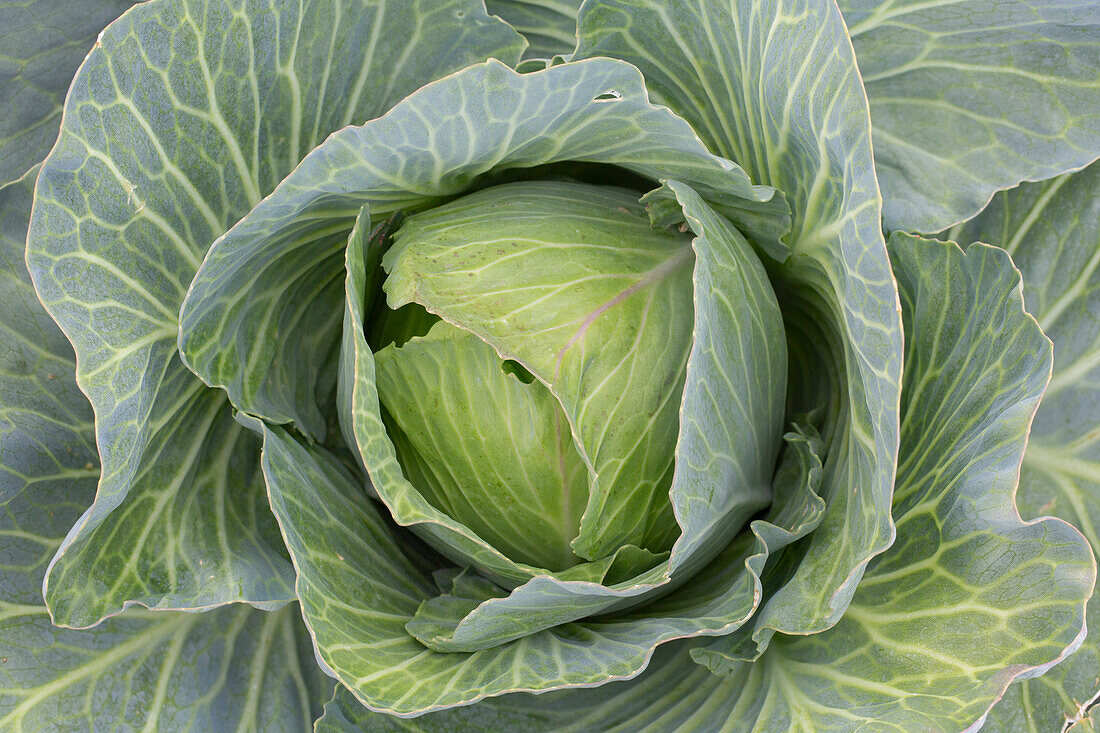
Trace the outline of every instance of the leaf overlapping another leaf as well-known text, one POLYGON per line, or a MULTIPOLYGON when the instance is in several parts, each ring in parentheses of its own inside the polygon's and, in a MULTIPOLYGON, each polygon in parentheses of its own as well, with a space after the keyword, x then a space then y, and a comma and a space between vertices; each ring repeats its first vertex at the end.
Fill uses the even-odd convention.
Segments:
MULTIPOLYGON (((427 649, 406 632, 405 624, 423 600, 437 593, 430 578, 401 551, 409 543, 379 516, 377 505, 368 501, 354 479, 326 453, 302 444, 282 429, 256 425, 265 431, 265 462, 273 504, 298 571, 297 590, 320 657, 369 709, 406 716, 476 702, 486 697, 522 691, 601 685, 615 679, 630 679, 647 666, 657 644, 686 636, 734 628, 752 611, 757 577, 768 555, 812 528, 815 514, 794 512, 778 521, 792 522, 783 528, 761 522, 757 527, 763 540, 752 549, 743 541, 733 543, 707 567, 672 594, 638 611, 536 631, 510 643, 470 653, 441 653, 427 649)), ((497 701, 483 701, 465 713, 462 708, 416 719, 447 722, 495 715, 497 701)), ((362 707, 366 729, 406 724, 362 707)), ((500 704, 508 709, 515 698, 507 694, 500 704)), ((721 679, 690 663, 703 677, 721 679)))
POLYGON ((534 731, 663 731, 725 730, 758 733, 814 730, 939 731, 977 729, 1013 679, 1042 672, 1077 648, 1083 638, 1084 608, 1095 578, 1095 560, 1080 533, 1058 518, 1022 522, 1014 506, 1015 489, 1029 425, 1050 372, 1051 345, 1022 306, 1018 273, 1003 250, 976 244, 965 253, 956 246, 895 234, 891 242, 908 335, 896 520, 899 541, 872 563, 842 620, 828 631, 803 637, 777 635, 755 663, 732 659, 715 675, 692 658, 713 663, 728 638, 670 644, 656 652, 648 670, 631 683, 610 683, 597 689, 551 692, 537 696, 510 696, 408 720, 381 717, 356 706, 349 691, 338 690, 317 730, 492 731, 502 726, 534 731))
MULTIPOLYGON (((95 42, 69 93, 58 142, 39 176, 28 256, 34 286, 21 266, 33 176, 14 180, 47 152, 68 76, 96 31, 131 3, 108 0, 80 4, 57 25, 58 0, 15 0, 0 9, 0 26, 38 24, 0 51, 0 99, 14 109, 0 124, 0 729, 303 729, 340 679, 316 730, 746 731, 1091 730, 1100 681, 1093 598, 1100 463, 1095 396, 1100 374, 1098 180, 1100 146, 1100 6, 1084 0, 786 0, 735 3, 712 0, 152 0, 128 11, 95 42), (496 537, 431 505, 407 455, 399 463, 377 390, 396 394, 400 368, 377 380, 371 351, 389 222, 501 181, 611 166, 618 183, 661 185, 642 199, 657 226, 692 231, 694 310, 679 422, 670 502, 681 534, 665 557, 590 531, 583 544, 596 559, 559 572, 518 562, 496 537), (946 233, 969 249, 895 232, 887 249, 880 226, 929 231, 972 217, 997 189, 1051 176, 996 195, 981 216, 946 233), (773 477, 781 425, 795 423, 773 477), (741 531, 769 493, 773 505, 741 531)), ((483 348, 483 367, 507 382, 496 356, 518 356, 466 318, 444 313, 483 348)), ((534 256, 523 262, 549 282, 552 270, 534 256)))
POLYGON ((17 180, 45 157, 57 137, 65 94, 76 70, 102 29, 132 5, 137 0, 97 0, 77 4, 64 0, 13 0, 0 7, 0 47, 4 65, 0 69, 0 108, 5 112, 0 118, 0 185, 17 180))
MULTIPOLYGON (((308 272, 310 281, 342 282, 345 239, 364 203, 376 222, 397 210, 415 211, 464 192, 488 173, 570 160, 617 164, 650 178, 673 177, 692 186, 721 211, 752 209, 768 221, 760 237, 780 249, 775 233, 785 226, 786 202, 771 188, 753 186, 743 169, 710 153, 682 119, 651 104, 638 70, 607 58, 521 75, 495 60, 473 66, 412 93, 389 113, 362 126, 341 130, 315 149, 279 187, 215 244, 195 279, 181 313, 180 344, 189 365, 209 383, 226 387, 234 406, 278 423, 292 422, 309 434, 317 408, 317 381, 316 365, 279 357, 286 344, 323 328, 303 321, 302 297, 295 297, 297 277, 308 272), (610 89, 620 96, 611 103, 597 99, 610 89), (274 361, 280 370, 275 375, 265 372, 274 361)), ((311 301, 328 316, 331 293, 311 301)))
POLYGON ((611 56, 629 61, 640 68, 655 99, 686 118, 710 148, 742 165, 754 180, 783 190, 792 205, 792 229, 785 238, 793 257, 769 270, 786 321, 790 358, 788 409, 793 415, 822 408, 828 411, 824 433, 828 446, 824 486, 827 509, 822 525, 813 534, 798 570, 763 610, 777 628, 793 634, 827 629, 840 618, 869 560, 890 545, 894 533, 889 510, 898 439, 897 410, 900 389, 901 335, 896 293, 879 221, 881 203, 871 154, 870 121, 854 56, 835 5, 827 1, 738 3, 628 0, 609 0, 583 5, 579 20, 579 44, 575 57, 611 56))
MULTIPOLYGON (((155 0, 134 7, 104 32, 73 81, 57 145, 44 163, 37 187, 27 260, 40 298, 73 343, 79 358, 78 382, 94 407, 103 471, 96 500, 61 547, 47 578, 47 597, 58 623, 85 627, 133 602, 160 608, 203 608, 238 600, 269 607, 293 600, 291 572, 268 509, 257 464, 258 441, 234 422, 223 393, 207 389, 183 364, 177 352, 178 311, 192 278, 210 243, 241 217, 334 128, 377 115, 421 84, 492 54, 518 56, 523 40, 501 21, 490 18, 476 0, 445 2, 383 2, 252 3, 241 0, 155 0)), ((305 362, 341 318, 338 305, 330 313, 316 312, 307 335, 275 360, 274 376, 305 362)), ((324 280, 300 280, 304 297, 324 299, 324 280)), ((315 431, 323 429, 318 411, 307 422, 315 431)), ((302 382, 285 384, 290 395, 306 388, 302 382)))
MULTIPOLYGON (((267 315, 252 308, 254 288, 242 283, 263 283, 262 290, 280 294, 288 273, 324 266, 347 245, 334 241, 339 227, 350 227, 349 206, 364 205, 360 217, 383 215, 397 208, 417 208, 462 191, 484 173, 563 160, 586 160, 617 164, 652 178, 675 175, 699 194, 698 208, 737 215, 750 207, 766 213, 786 205, 771 189, 753 186, 740 168, 709 153, 682 119, 651 105, 636 69, 610 59, 595 59, 521 75, 494 61, 472 67, 420 90, 377 121, 339 132, 318 149, 270 196, 215 245, 196 279, 182 313, 181 344, 190 364, 216 384, 236 373, 229 363, 263 363, 264 350, 280 339, 276 330, 262 328, 267 315), (312 239, 322 221, 332 225, 324 245, 312 239), (464 144, 432 144, 456 135, 464 144), (617 93, 613 102, 600 99, 609 89, 617 93)), ((612 608, 627 598, 651 592, 669 580, 669 568, 660 564, 619 591, 581 582, 572 587, 515 562, 430 505, 403 477, 379 414, 372 359, 362 334, 343 346, 341 420, 344 434, 369 468, 373 485, 398 523, 415 528, 448 554, 512 585, 531 580, 531 598, 522 602, 530 629, 542 629, 612 608)), ((760 368, 755 355, 730 376, 731 383, 764 378, 744 390, 774 428, 731 437, 731 460, 749 460, 745 485, 721 485, 710 474, 705 478, 732 496, 765 483, 775 445, 749 448, 751 441, 779 439, 779 384, 760 368)), ((671 560, 678 565, 694 555, 697 567, 715 554, 744 519, 744 503, 723 498, 711 506, 697 501, 689 519, 701 530, 686 531, 683 558, 671 560)), ((763 311, 768 305, 767 282, 740 235, 726 222, 715 237, 737 237, 721 244, 737 261, 722 273, 763 311)), ((298 413, 281 411, 272 385, 224 380, 237 407, 277 423, 298 413)), ((727 328, 767 329, 748 341, 756 350, 781 348, 775 306, 753 316, 717 303, 727 328)), ((349 259, 349 302, 355 306, 346 319, 345 334, 361 331, 366 317, 366 276, 349 259)), ((732 610, 713 613, 723 628, 744 616, 740 602, 730 601, 732 610)), ((753 601, 751 577, 718 585, 753 601)), ((684 492, 683 504, 691 504, 697 488, 684 492)), ((297 313, 301 304, 291 299, 280 301, 297 313)), ((719 384, 722 402, 731 388, 719 384)), ((552 670, 539 685, 553 683, 552 670)), ((745 426, 760 421, 746 416, 745 426)))
POLYGON ((22 261, 36 168, 19 180, 0 187, 0 371, 4 399, 0 405, 0 507, 26 490, 49 492, 71 482, 94 481, 99 475, 94 441, 87 439, 92 430, 92 415, 86 400, 73 381, 64 377, 74 368, 71 346, 38 302, 22 261))
POLYGON ((204 614, 158 613, 133 608, 87 632, 56 628, 42 599, 42 583, 50 558, 94 495, 98 472, 88 457, 96 455, 90 407, 76 386, 73 350, 34 297, 30 281, 20 262, 30 209, 33 173, 0 189, 0 313, 4 315, 0 362, 0 451, 3 497, 0 503, 0 728, 13 731, 72 730, 96 731, 122 724, 172 730, 255 729, 297 731, 311 725, 332 685, 315 664, 296 606, 269 614, 243 606, 204 614))
POLYGON ((1100 91, 1100 6, 1090 0, 842 0, 840 4, 853 42, 870 105, 877 172, 885 197, 883 216, 887 229, 935 232, 970 218, 984 208, 995 191, 1084 167, 1100 155, 1100 122, 1095 103, 1100 91))
MULTIPOLYGON (((980 216, 949 234, 961 242, 984 241, 1004 246, 1023 273, 1023 301, 1054 343, 1054 373, 1037 413, 1023 460, 1018 498, 1021 513, 1026 517, 1054 515, 1080 528, 1094 549, 1100 546, 1100 435, 1095 427, 1100 400, 1100 333, 1095 320, 1100 292, 1100 163, 1038 184, 1027 184, 997 195, 980 216)), ((1068 721, 1078 720, 1100 691, 1100 600, 1095 593, 1088 607, 1089 634, 1079 652, 1041 677, 1012 687, 1006 700, 992 711, 990 729, 1032 728, 1058 730, 1068 721)))
POLYGON ((574 49, 576 41, 576 14, 583 0, 486 0, 486 6, 489 12, 502 18, 523 35, 529 45, 524 54, 524 58, 550 58, 557 54, 567 54, 574 49))

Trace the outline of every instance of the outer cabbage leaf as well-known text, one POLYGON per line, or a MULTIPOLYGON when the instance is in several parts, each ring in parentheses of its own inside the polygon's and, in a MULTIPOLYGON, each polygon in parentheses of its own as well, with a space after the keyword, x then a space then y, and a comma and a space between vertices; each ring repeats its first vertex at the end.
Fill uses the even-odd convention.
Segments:
POLYGON ((964 253, 955 246, 894 234, 890 246, 901 297, 907 335, 900 460, 893 508, 898 541, 871 564, 842 620, 828 632, 803 638, 776 636, 760 660, 731 670, 731 678, 752 693, 757 730, 785 730, 814 725, 852 731, 872 717, 881 730, 960 730, 979 723, 1014 678, 1040 674, 1077 648, 1084 636, 1084 605, 1095 579, 1095 562, 1081 534, 1059 519, 1022 522, 1013 504, 1019 468, 1031 421, 1051 371, 1051 345, 1022 306, 1019 274, 1004 251, 976 244, 964 253))
POLYGON ((68 483, 95 480, 99 474, 94 442, 85 439, 93 424, 90 407, 73 380, 59 379, 72 369, 72 347, 38 302, 23 261, 28 216, 37 167, 20 180, 0 187, 0 382, 3 398, 0 407, 0 506, 25 490, 50 493, 61 490, 68 483))
POLYGON ((610 731, 853 731, 976 730, 1012 679, 1041 673, 1076 648, 1083 637, 1084 607, 1095 577, 1095 561, 1082 535, 1058 518, 1023 523, 1012 502, 1029 426, 1050 373, 1051 347, 1032 318, 1023 311, 1019 275, 1004 251, 976 244, 965 253, 954 245, 895 235, 890 242, 902 298, 907 337, 901 457, 895 513, 899 541, 872 563, 840 624, 807 638, 777 635, 757 662, 733 662, 719 675, 691 662, 700 642, 672 643, 658 650, 646 672, 631 682, 609 682, 596 689, 507 696, 406 721, 382 716, 356 705, 351 693, 340 687, 316 728, 320 731, 490 731, 504 729, 577 733, 593 730, 610 731))
MULTIPOLYGON (((1054 343, 1054 372, 1033 424, 1022 468, 1017 502, 1024 517, 1055 515, 1079 528, 1095 549, 1100 546, 1100 435, 1095 427, 1100 407, 1100 327, 1096 320, 1100 299, 1100 163, 1081 171, 998 194, 981 216, 949 233, 960 242, 983 241, 1004 245, 1023 274, 1024 302, 1054 343)), ((1042 677, 1017 684, 991 714, 990 730, 1060 730, 1066 722, 1080 719, 1086 706, 1100 694, 1100 600, 1095 593, 1088 607, 1089 634, 1080 650, 1042 677)))
POLYGON ((880 200, 872 158, 868 111, 855 60, 840 15, 830 0, 753 2, 606 0, 586 3, 580 12, 578 58, 609 56, 629 60, 641 69, 655 98, 686 118, 711 149, 742 164, 753 180, 783 190, 791 203, 793 224, 786 238, 792 258, 769 269, 787 327, 791 367, 789 403, 792 415, 827 407, 825 438, 828 445, 824 487, 827 509, 821 525, 813 534, 797 572, 763 609, 770 625, 788 633, 810 633, 828 628, 841 617, 869 560, 889 546, 895 535, 889 511, 896 459, 902 343, 897 294, 880 228, 880 200))
POLYGON ((65 0, 12 0, 0 6, 0 102, 4 113, 0 118, 0 185, 18 179, 47 155, 57 136, 65 94, 74 74, 101 30, 133 4, 136 0, 91 0, 75 3, 65 0))
POLYGON ((91 409, 76 387, 73 349, 36 300, 21 257, 31 202, 32 176, 22 180, 0 188, 0 307, 4 329, 0 355, 0 393, 5 397, 0 413, 4 498, 0 511, 0 728, 10 731, 50 730, 93 731, 122 722, 135 728, 206 731, 238 728, 297 731, 310 726, 332 685, 316 667, 296 606, 269 614, 242 606, 204 614, 156 613, 134 608, 88 632, 54 628, 40 592, 46 566, 67 531, 94 496, 98 470, 83 463, 96 453, 91 409))
POLYGON ((1100 154, 1100 4, 1088 0, 840 0, 870 101, 876 167, 884 194, 884 224, 889 229, 935 232, 975 216, 998 190, 1084 167, 1100 154))
MULTIPOLYGON (((76 76, 68 97, 59 142, 43 166, 36 191, 28 260, 39 296, 77 349, 79 383, 93 405, 103 471, 96 500, 63 544, 47 577, 47 599, 58 623, 86 626, 132 602, 160 608, 203 608, 232 600, 269 607, 292 600, 292 576, 263 495, 255 437, 233 422, 223 393, 208 389, 181 363, 176 346, 179 305, 209 244, 257 203, 311 149, 335 128, 381 114, 397 99, 434 78, 492 54, 516 57, 523 41, 502 22, 488 18, 478 1, 341 3, 334 0, 273 5, 249 0, 155 0, 134 7, 106 30, 76 76)), ((267 371, 279 379, 279 364, 321 366, 313 335, 285 345, 267 371)), ((339 307, 315 311, 307 331, 315 335, 339 324, 339 307)), ((294 280, 312 298, 325 283, 307 278, 294 280)), ((310 427, 322 430, 320 413, 311 416, 310 427)))
POLYGON ((533 695, 518 693, 468 706, 408 719, 378 714, 362 706, 348 689, 338 685, 333 699, 324 706, 324 714, 315 725, 316 733, 394 732, 443 733, 459 730, 465 733, 490 733, 519 730, 535 733, 591 733, 662 733, 719 730, 728 717, 732 690, 729 682, 691 663, 688 653, 689 646, 682 642, 664 646, 655 653, 649 669, 638 679, 625 683, 612 683, 593 689, 533 695))
POLYGON ((583 0, 486 0, 486 6, 489 12, 500 17, 510 24, 528 40, 529 46, 524 54, 524 58, 550 58, 558 54, 566 54, 572 51, 576 43, 576 15, 583 0))

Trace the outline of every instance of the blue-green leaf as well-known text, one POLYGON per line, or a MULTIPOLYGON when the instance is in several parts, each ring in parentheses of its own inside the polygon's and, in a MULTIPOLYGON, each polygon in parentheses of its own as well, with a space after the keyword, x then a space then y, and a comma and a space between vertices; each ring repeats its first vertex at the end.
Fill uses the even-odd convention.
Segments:
MULTIPOLYGON (((39 295, 74 345, 79 361, 78 382, 94 407, 103 472, 96 501, 63 544, 48 577, 47 598, 59 623, 89 626, 131 601, 160 608, 202 608, 235 600, 269 606, 292 600, 292 569, 285 558, 262 490, 256 438, 233 421, 223 392, 208 389, 181 362, 176 347, 179 307, 209 244, 247 212, 333 129, 379 115, 413 89, 492 53, 517 56, 523 40, 502 22, 487 17, 479 1, 261 3, 242 0, 153 0, 134 7, 106 30, 77 74, 67 100, 59 142, 41 168, 31 225, 28 261, 39 295)), ((340 304, 323 311, 325 280, 305 276, 298 296, 317 304, 305 335, 272 356, 263 369, 276 380, 305 362, 317 374, 325 366, 323 342, 340 325, 340 304)), ((333 390, 332 376, 321 384, 294 382, 289 390, 333 390)), ((320 412, 310 415, 309 426, 320 431, 320 412)))
POLYGON ((93 481, 100 475, 94 442, 86 439, 92 428, 92 415, 88 404, 73 380, 63 378, 74 366, 71 346, 37 300, 23 260, 27 224, 37 167, 20 180, 0 187, 0 395, 0 506, 27 489, 49 492, 70 482, 93 481))
POLYGON ((310 726, 332 684, 317 668, 296 605, 271 614, 240 606, 204 614, 152 612, 134 608, 88 631, 54 628, 40 591, 47 564, 68 530, 94 496, 98 471, 86 464, 95 454, 91 409, 76 387, 72 348, 35 299, 21 256, 31 201, 31 175, 0 189, 0 311, 4 338, 0 339, 0 415, 4 502, 0 506, 0 728, 6 731, 93 731, 121 727, 179 731, 242 730, 302 731, 310 726))
MULTIPOLYGON (((813 531, 820 523, 825 504, 818 494, 822 477, 822 442, 816 432, 808 429, 804 432, 796 425, 796 430, 786 435, 788 447, 773 480, 773 502, 767 513, 772 535, 757 531, 772 550, 782 549, 813 531), (787 527, 789 534, 782 534, 787 527)), ((773 630, 765 626, 767 618, 757 615, 754 620, 731 633, 700 644, 691 651, 692 658, 717 674, 727 673, 740 661, 755 661, 764 652, 773 630)), ((764 595, 769 595, 786 581, 799 560, 796 548, 788 548, 771 561, 761 575, 764 595)))
MULTIPOLYGON (((1100 437, 1096 427, 1100 406, 1100 331, 1096 323, 1100 294, 1100 164, 1037 184, 1027 184, 997 195, 981 216, 950 232, 951 237, 965 243, 981 241, 1005 246, 1022 272, 1024 302, 1054 343, 1054 375, 1037 413, 1024 457, 1017 502, 1024 517, 1055 515, 1078 527, 1095 549, 1100 547, 1100 437)), ((1085 708, 1100 694, 1100 597, 1094 594, 1088 608, 1089 636, 1074 655, 1042 677, 1015 685, 991 714, 990 730, 1059 730, 1067 720, 1080 720, 1085 708)))
POLYGON ((0 185, 18 179, 47 155, 57 136, 65 94, 80 63, 91 49, 100 31, 132 5, 137 0, 90 0, 74 3, 69 0, 8 0, 0 8, 0 104, 4 112, 0 117, 0 185))
POLYGON ((1095 578, 1095 561, 1081 534, 1059 519, 1022 522, 1013 501, 1030 423, 1050 373, 1051 345, 1023 308, 1019 274, 1004 251, 977 244, 964 253, 955 245, 894 234, 890 243, 906 325, 906 364, 902 411, 902 438, 894 510, 898 541, 871 564, 842 620, 831 630, 807 637, 775 636, 759 661, 731 669, 731 679, 747 691, 740 702, 756 709, 755 731, 788 731, 810 724, 836 730, 855 730, 872 717, 880 730, 962 730, 979 723, 1014 678, 1041 673, 1075 649, 1083 638, 1084 605, 1095 578))
POLYGON ((896 290, 880 228, 881 202, 872 158, 869 115, 857 67, 840 15, 831 0, 740 2, 709 0, 604 0, 586 3, 580 11, 578 57, 607 56, 629 60, 641 69, 655 98, 689 121, 709 148, 741 164, 755 182, 774 186, 786 194, 792 208, 792 229, 785 239, 793 256, 770 272, 787 328, 791 362, 789 408, 792 415, 826 407, 824 436, 828 446, 823 493, 828 504, 822 524, 812 535, 799 569, 764 609, 771 625, 787 633, 812 633, 829 627, 840 618, 869 560, 890 545, 894 535, 889 510, 896 461, 902 341, 896 290))
POLYGON ((883 222, 888 229, 934 232, 968 219, 982 209, 995 191, 1083 167, 1100 156, 1100 5, 1090 0, 841 0, 870 104, 876 166, 884 196, 883 222))
POLYGON ((576 20, 577 12, 583 0, 486 0, 486 6, 489 12, 505 20, 528 40, 529 46, 524 54, 525 58, 550 58, 558 54, 566 54, 572 51, 576 43, 576 20))

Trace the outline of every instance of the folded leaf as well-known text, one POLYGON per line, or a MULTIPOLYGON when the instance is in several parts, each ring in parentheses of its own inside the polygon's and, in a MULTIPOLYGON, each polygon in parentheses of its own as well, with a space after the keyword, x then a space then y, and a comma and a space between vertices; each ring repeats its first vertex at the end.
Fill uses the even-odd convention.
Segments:
POLYGON ((1019 275, 1004 251, 977 244, 964 253, 957 246, 895 234, 891 242, 907 333, 901 453, 896 504, 898 542, 871 564, 843 619, 828 631, 804 637, 776 635, 758 661, 726 663, 718 676, 690 663, 697 642, 666 645, 655 654, 648 670, 633 681, 533 696, 515 695, 402 721, 355 707, 351 695, 340 687, 317 726, 319 731, 491 731, 499 728, 579 733, 590 730, 658 732, 708 730, 760 733, 812 730, 864 731, 871 720, 876 731, 975 730, 1013 679, 1041 673, 1076 649, 1084 637, 1084 607, 1095 579, 1096 564, 1082 535, 1060 519, 1021 521, 1013 501, 1028 429, 1050 372, 1051 344, 1023 309, 1019 275))
POLYGON ((595 689, 545 693, 540 695, 514 694, 469 706, 407 719, 381 715, 362 706, 347 688, 339 686, 315 727, 316 733, 356 733, 363 731, 382 733, 447 733, 458 730, 468 733, 496 733, 500 731, 528 731, 532 733, 589 733, 596 730, 608 733, 663 733, 714 729, 719 727, 729 714, 742 712, 729 707, 737 692, 729 680, 712 674, 692 663, 688 655, 689 645, 675 642, 657 650, 647 671, 641 677, 626 683, 611 682, 595 689))
MULTIPOLYGON (((817 528, 824 510, 824 502, 818 494, 822 477, 822 442, 815 430, 797 427, 785 436, 788 446, 773 480, 774 496, 766 518, 776 536, 763 533, 764 522, 754 523, 759 535, 768 542, 774 556, 761 574, 764 595, 769 596, 782 586, 797 567, 800 558, 795 547, 788 547, 817 528), (786 527, 794 528, 787 534, 782 533, 786 527)), ((691 652, 692 658, 716 674, 728 673, 742 661, 755 662, 766 648, 773 633, 766 625, 766 618, 758 614, 752 621, 732 633, 697 645, 691 652)))
MULTIPOLYGON (((1100 405, 1100 336, 1095 317, 1100 300, 1100 164, 1037 184, 1027 184, 997 195, 980 217, 949 233, 959 242, 983 241, 1005 246, 1022 272, 1024 302, 1054 344, 1054 372, 1037 414, 1024 455, 1017 501, 1024 518, 1052 515, 1066 520, 1082 531, 1094 549, 1100 546, 1100 436, 1095 428, 1100 405)), ((1016 684, 990 714, 990 730, 1036 729, 1059 730, 1066 720, 1079 720, 1088 704, 1100 694, 1100 597, 1094 594, 1088 608, 1089 634, 1078 652, 1040 678, 1016 684)))
MULTIPOLYGON (((47 598, 59 623, 86 627, 132 601, 161 608, 202 608, 239 600, 268 607, 291 600, 291 568, 283 555, 260 483, 257 439, 233 422, 224 394, 207 388, 184 366, 177 351, 178 312, 192 278, 210 243, 252 208, 310 150, 336 128, 377 116, 420 85, 494 53, 518 55, 522 40, 506 25, 487 16, 477 0, 394 2, 256 4, 245 13, 231 0, 155 0, 135 6, 103 33, 72 83, 58 144, 43 165, 36 194, 27 259, 38 293, 77 351, 80 384, 94 408, 103 470, 96 501, 61 547, 48 578, 47 598)), ((304 335, 270 355, 258 374, 287 386, 287 394, 332 392, 333 378, 284 382, 287 371, 303 365, 315 376, 323 372, 325 349, 340 325, 340 287, 304 273, 288 280, 298 295, 317 304, 304 335)), ((323 432, 323 415, 315 408, 302 423, 315 433, 323 432)), ((276 327, 285 326, 255 289, 252 297, 276 327)))
POLYGON ((787 195, 792 211, 792 229, 784 239, 793 256, 769 272, 784 318, 790 346, 789 410, 792 417, 821 407, 826 414, 823 434, 828 445, 823 492, 828 506, 821 526, 813 533, 799 569, 764 609, 770 624, 789 634, 813 633, 829 627, 841 617, 869 560, 890 545, 894 535, 889 510, 896 461, 902 344, 896 292, 880 227, 880 200, 873 162, 866 100, 841 17, 830 0, 731 3, 712 0, 600 0, 581 7, 577 58, 608 56, 629 61, 640 68, 655 99, 686 118, 710 149, 739 163, 755 182, 776 187, 787 195))
POLYGON ((906 325, 906 365, 902 412, 902 439, 894 510, 898 541, 871 565, 842 620, 830 631, 807 637, 776 636, 760 660, 731 670, 731 680, 746 691, 737 705, 750 705, 757 722, 741 728, 773 731, 798 729, 812 709, 815 726, 854 731, 869 717, 883 730, 963 730, 980 721, 1014 678, 1041 673, 1076 649, 1083 638, 1084 605, 1095 579, 1095 563, 1085 540, 1060 519, 1021 522, 1013 500, 1029 426, 1050 372, 1051 346, 1022 306, 1019 275, 1003 251, 975 244, 965 254, 955 246, 894 234, 890 242, 906 325))
POLYGON ((0 392, 5 398, 0 415, 4 500, 0 510, 0 723, 3 730, 100 730, 116 723, 153 730, 201 731, 238 729, 299 731, 309 727, 333 685, 317 668, 296 606, 270 614, 242 606, 202 614, 153 612, 134 608, 86 632, 55 628, 40 593, 48 562, 70 527, 94 496, 99 471, 83 462, 96 453, 90 408, 77 389, 72 349, 34 297, 20 254, 30 208, 32 173, 15 183, 0 187, 0 312, 4 330, 0 345, 0 392))
POLYGON ((388 347, 375 355, 380 398, 389 416, 387 431, 414 486, 437 508, 465 524, 506 556, 523 563, 556 571, 572 567, 581 561, 569 548, 588 497, 587 470, 574 445, 568 422, 555 398, 539 383, 526 384, 502 369, 503 363, 491 347, 476 336, 441 321, 424 337, 414 339, 399 348, 388 347))

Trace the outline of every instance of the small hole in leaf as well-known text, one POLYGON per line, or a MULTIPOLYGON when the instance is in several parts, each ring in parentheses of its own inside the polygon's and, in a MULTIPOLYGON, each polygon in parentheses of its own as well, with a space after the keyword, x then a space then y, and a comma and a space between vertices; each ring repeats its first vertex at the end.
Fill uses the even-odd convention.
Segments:
POLYGON ((511 374, 525 384, 531 384, 534 380, 534 376, 518 362, 514 360, 504 360, 501 365, 501 369, 506 373, 511 374))
POLYGON ((592 101, 596 102, 620 101, 624 96, 619 92, 615 90, 610 90, 608 91, 596 96, 592 101))
POLYGON ((457 10, 454 12, 454 16, 459 19, 465 18, 465 14, 466 14, 464 10, 457 10))

